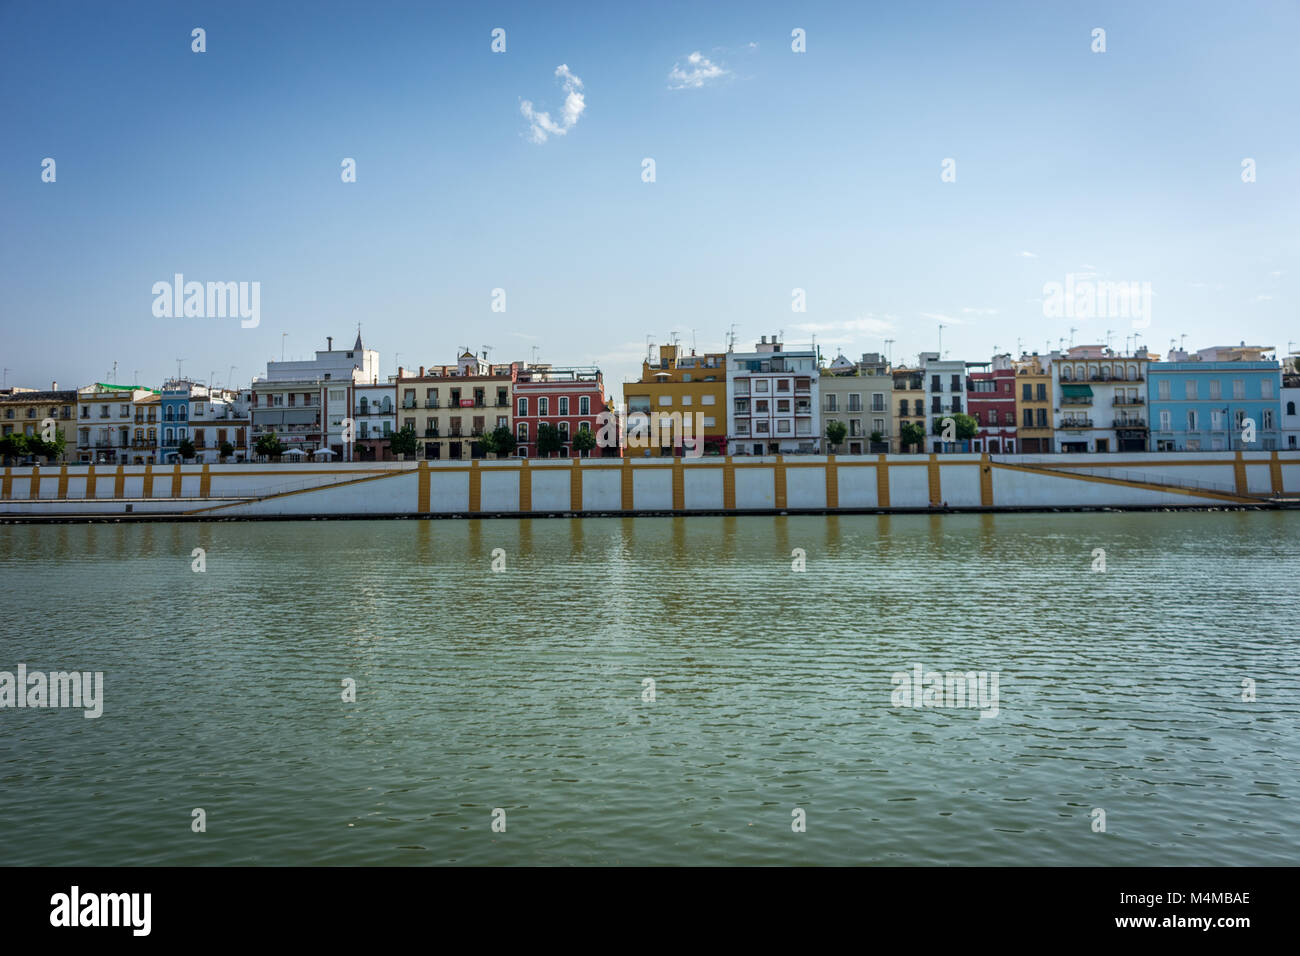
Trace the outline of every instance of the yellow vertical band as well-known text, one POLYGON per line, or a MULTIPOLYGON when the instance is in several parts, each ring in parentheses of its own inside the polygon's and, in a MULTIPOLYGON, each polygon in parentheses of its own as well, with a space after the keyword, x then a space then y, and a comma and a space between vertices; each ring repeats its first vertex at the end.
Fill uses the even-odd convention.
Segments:
POLYGON ((427 461, 419 461, 418 471, 417 512, 423 514, 430 513, 430 470, 427 461))
POLYGON ((570 493, 570 511, 581 511, 583 506, 583 497, 582 474, 580 464, 581 458, 573 458, 571 466, 570 493))
POLYGON ((479 513, 481 506, 481 472, 478 459, 472 459, 469 477, 469 513, 479 513))
POLYGON ((199 498, 207 498, 211 496, 211 477, 209 465, 205 463, 202 467, 200 481, 199 498))
POLYGON ((57 497, 62 500, 67 499, 68 485, 68 472, 66 463, 61 465, 58 484, 57 497))
POLYGON ((828 455, 825 467, 826 503, 827 508, 838 508, 838 464, 834 455, 828 455))
POLYGON ((1248 482, 1246 468, 1242 452, 1239 450, 1235 452, 1234 469, 1234 474, 1237 494, 1244 496, 1248 494, 1248 482))
POLYGON ((6 499, 10 499, 12 495, 12 475, 10 466, 4 466, 2 483, 0 483, 0 498, 6 499))
POLYGON ((31 474, 29 494, 29 499, 37 499, 40 495, 40 485, 41 477, 39 465, 33 464, 31 474))
POLYGON ((930 504, 938 507, 942 502, 942 493, 939 461, 937 455, 932 453, 929 457, 928 471, 930 504))
POLYGON ((674 457, 672 467, 672 506, 675 511, 683 511, 685 507, 684 478, 684 463, 680 457, 674 457))
POLYGON ((634 475, 631 458, 625 456, 623 460, 621 490, 621 506, 623 511, 632 511, 634 507, 634 475))
POLYGON ((179 462, 175 464, 171 484, 171 496, 173 499, 181 497, 182 483, 182 478, 181 465, 179 462))
POLYGON ((992 473, 990 455, 982 454, 980 462, 980 491, 982 507, 992 507, 994 502, 992 473))
POLYGON ((774 470, 774 488, 775 508, 785 510, 787 499, 786 466, 783 455, 777 455, 774 470))
POLYGON ((1270 464, 1270 471, 1271 489, 1274 494, 1281 494, 1284 492, 1282 467, 1278 452, 1275 450, 1271 453, 1270 464))
MULTIPOLYGON (((143 482, 142 498, 152 498, 153 492, 153 473, 152 464, 146 464, 143 482)), ((122 466, 119 466, 118 473, 119 478, 123 478, 123 474, 122 466)), ((115 497, 121 497, 120 494, 115 497)))
POLYGON ((87 466, 86 485, 84 495, 86 499, 92 499, 96 497, 96 475, 94 463, 87 466))
POLYGON ((723 506, 725 510, 732 511, 736 510, 736 493, 735 466, 732 456, 728 455, 724 459, 723 472, 723 506))
POLYGON ((876 476, 878 508, 890 508, 890 491, 889 466, 885 454, 879 454, 877 462, 876 476))
POLYGON ((532 510, 531 482, 531 472, 528 458, 521 458, 519 476, 519 511, 524 512, 532 510))
MULTIPOLYGON (((114 483, 114 499, 120 499, 124 497, 125 477, 124 466, 120 464, 116 468, 114 483)), ((149 482, 148 486, 151 490, 152 484, 152 479, 150 475, 146 480, 149 482)), ((149 496, 146 491, 145 497, 149 496)))

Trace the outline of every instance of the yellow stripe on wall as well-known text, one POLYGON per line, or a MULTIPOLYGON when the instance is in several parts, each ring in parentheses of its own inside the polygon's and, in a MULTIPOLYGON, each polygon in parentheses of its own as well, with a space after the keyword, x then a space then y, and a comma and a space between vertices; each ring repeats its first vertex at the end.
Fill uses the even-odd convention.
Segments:
POLYGON ((61 466, 58 485, 57 498, 66 500, 68 489, 68 472, 66 463, 61 466))
POLYGON ((992 507, 994 502, 993 482, 990 455, 982 454, 980 461, 980 484, 981 506, 986 507, 992 507))
POLYGON ((532 510, 531 483, 531 472, 528 458, 521 458, 520 462, 519 481, 519 510, 523 512, 532 510))
POLYGON ((838 465, 834 455, 829 455, 825 467, 826 491, 826 503, 828 508, 838 508, 838 465))
POLYGON ((783 455, 777 455, 774 471, 774 486, 775 508, 780 509, 785 509, 787 505, 786 467, 783 455))
POLYGON ((39 465, 34 464, 32 468, 30 483, 29 496, 30 500, 39 498, 40 488, 40 482, 41 478, 39 465))
POLYGON ((427 514, 430 510, 430 470, 427 461, 419 461, 418 474, 417 510, 420 514, 427 514))
MULTIPOLYGON (((125 475, 124 466, 120 464, 116 468, 114 483, 114 499, 120 499, 124 497, 125 475)), ((152 488, 152 480, 151 475, 146 479, 149 483, 148 487, 152 488)), ((149 466, 146 466, 146 473, 149 474, 149 466)))
POLYGON ((1281 462, 1278 453, 1275 449, 1271 454, 1269 463, 1270 467, 1270 473, 1271 489, 1274 494, 1284 494, 1283 477, 1281 462))
POLYGON ((727 510, 735 510, 736 504, 736 494, 735 463, 729 454, 725 459, 723 466, 723 507, 727 510))
POLYGON ((97 478, 94 464, 89 464, 87 470, 85 498, 92 499, 96 497, 96 484, 97 478))
POLYGON ((575 511, 581 511, 583 506, 583 494, 581 462, 580 458, 572 458, 570 485, 570 510, 575 511))
POLYGON ((1237 494, 1244 496, 1248 494, 1248 482, 1246 469, 1242 451, 1235 452, 1234 467, 1234 474, 1237 494))
POLYGON ((681 457, 674 457, 672 467, 672 505, 674 509, 680 511, 685 509, 684 478, 684 465, 681 457))
POLYGON ((210 469, 208 464, 204 464, 201 471, 199 497, 204 498, 210 497, 211 481, 210 469))
POLYGON ((885 454, 879 454, 876 466, 877 492, 877 503, 879 508, 890 508, 890 492, 889 465, 885 454))
POLYGON ((621 508, 625 511, 630 511, 634 509, 634 473, 632 467, 632 458, 624 456, 623 461, 621 490, 622 494, 621 508))
POLYGON ((472 459, 470 467, 469 480, 469 513, 479 513, 481 506, 481 479, 482 473, 477 459, 472 459))
POLYGON ((171 484, 171 491, 170 498, 181 498, 182 480, 181 465, 179 462, 175 464, 171 484))
POLYGON ((929 457, 928 468, 929 488, 930 504, 938 507, 942 502, 942 493, 940 469, 937 454, 932 453, 929 457))
POLYGON ((2 484, 0 482, 0 496, 4 499, 10 499, 12 495, 12 474, 10 466, 5 466, 4 468, 2 484))

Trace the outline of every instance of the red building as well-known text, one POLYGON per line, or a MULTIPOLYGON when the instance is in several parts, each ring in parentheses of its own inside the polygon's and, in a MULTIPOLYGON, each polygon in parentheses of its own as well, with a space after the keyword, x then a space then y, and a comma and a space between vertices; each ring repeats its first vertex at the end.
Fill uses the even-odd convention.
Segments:
POLYGON ((984 369, 980 371, 969 371, 967 379, 967 396, 968 412, 978 422, 978 430, 970 451, 1013 454, 1016 450, 1016 422, 1015 371, 1011 366, 1009 355, 998 355, 989 363, 968 363, 969 369, 984 369))
MULTIPOLYGON (((595 437, 600 432, 600 424, 596 416, 607 409, 600 369, 588 367, 556 369, 547 364, 530 364, 521 369, 514 385, 514 423, 518 443, 515 454, 522 457, 538 457, 538 436, 541 425, 550 425, 557 429, 562 447, 551 456, 570 457, 574 455, 573 438, 580 430, 589 429, 595 437)), ((619 448, 602 448, 598 446, 583 455, 588 457, 617 456, 619 448)))

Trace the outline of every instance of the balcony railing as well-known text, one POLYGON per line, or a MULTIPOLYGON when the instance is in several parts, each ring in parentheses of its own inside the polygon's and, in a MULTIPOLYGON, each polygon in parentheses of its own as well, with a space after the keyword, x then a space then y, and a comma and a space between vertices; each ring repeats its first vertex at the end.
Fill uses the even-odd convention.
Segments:
POLYGON ((1146 428, 1147 424, 1146 419, 1131 417, 1129 418, 1117 418, 1113 420, 1113 427, 1118 428, 1146 428))
POLYGON ((1062 420, 1060 428, 1065 429, 1078 429, 1091 428, 1094 421, 1090 418, 1068 418, 1062 420))
POLYGON ((1112 402, 1112 406, 1131 406, 1144 405, 1146 400, 1142 397, 1130 396, 1116 396, 1112 402))
POLYGON ((429 409, 436 409, 440 407, 438 400, 424 400, 424 408, 429 409))
POLYGON ((1088 406, 1092 406, 1093 402, 1093 398, 1089 396, 1075 396, 1073 397, 1063 397, 1061 401, 1061 405, 1088 406))

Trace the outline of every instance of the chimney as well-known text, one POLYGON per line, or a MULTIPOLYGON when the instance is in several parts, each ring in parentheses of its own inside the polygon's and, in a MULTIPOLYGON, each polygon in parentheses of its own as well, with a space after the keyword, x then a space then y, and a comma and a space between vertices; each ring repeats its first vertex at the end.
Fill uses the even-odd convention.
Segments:
POLYGON ((421 366, 419 368, 419 377, 421 378, 425 377, 425 367, 421 366))
POLYGON ((767 344, 767 337, 768 336, 765 335, 761 336, 761 340, 760 344, 767 344))
POLYGON ((399 379, 405 377, 405 371, 403 367, 399 366, 397 370, 397 376, 399 379))
POLYGON ((332 336, 327 336, 327 351, 332 351, 332 336))
POLYGON ((58 391, 58 385, 57 381, 52 381, 51 391, 58 391))

